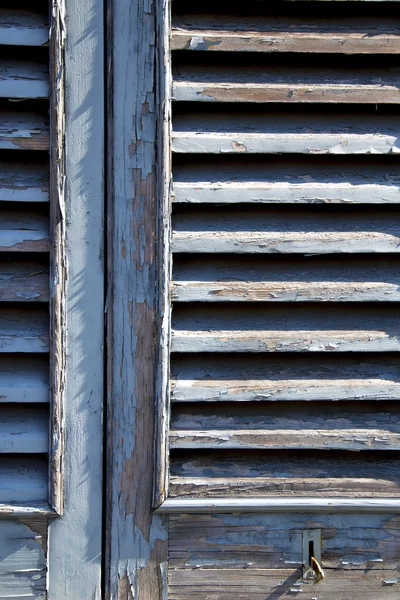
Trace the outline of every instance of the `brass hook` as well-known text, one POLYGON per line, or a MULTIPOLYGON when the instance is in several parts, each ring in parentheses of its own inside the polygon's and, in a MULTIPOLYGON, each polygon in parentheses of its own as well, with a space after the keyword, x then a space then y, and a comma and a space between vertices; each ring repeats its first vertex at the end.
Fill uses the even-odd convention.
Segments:
POLYGON ((324 571, 318 562, 315 558, 316 557, 311 557, 311 566, 315 574, 315 582, 318 583, 324 579, 325 579, 325 575, 324 571))

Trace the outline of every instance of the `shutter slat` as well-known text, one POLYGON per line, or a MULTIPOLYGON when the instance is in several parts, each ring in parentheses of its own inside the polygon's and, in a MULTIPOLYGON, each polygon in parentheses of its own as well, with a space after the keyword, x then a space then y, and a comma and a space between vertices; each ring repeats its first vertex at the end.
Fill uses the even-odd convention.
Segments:
POLYGON ((343 233, 339 232, 319 233, 313 233, 277 232, 273 234, 264 233, 222 232, 215 231, 214 233, 204 232, 175 232, 173 236, 172 245, 173 252, 196 253, 280 253, 319 254, 344 253, 348 254, 357 253, 400 253, 399 236, 386 233, 370 232, 355 232, 343 233))
POLYGON ((48 361, 45 357, 23 356, 14 356, 11 358, 1 353, 0 358, 0 403, 49 403, 49 384, 48 361))
POLYGON ((0 261, 0 301, 5 302, 49 302, 49 274, 47 266, 40 263, 0 261))
MULTIPOLYGON (((386 358, 368 357, 356 355, 351 359, 339 354, 333 356, 293 354, 290 358, 271 353, 268 357, 248 354, 240 356, 230 355, 185 355, 180 358, 176 356, 172 362, 171 387, 171 399, 172 403, 219 402, 259 402, 268 403, 278 401, 288 402, 293 401, 297 402, 325 400, 332 401, 351 401, 400 400, 400 365, 396 356, 390 355, 386 358)), ((308 410, 311 411, 313 405, 308 404, 308 410)), ((229 414, 234 410, 232 405, 229 414)))
POLYGON ((379 70, 374 68, 366 69, 362 72, 358 69, 322 69, 310 68, 306 71, 294 66, 290 68, 283 66, 268 65, 256 68, 231 67, 217 68, 209 65, 205 67, 181 67, 175 71, 172 89, 172 98, 177 101, 204 102, 303 103, 338 103, 385 104, 400 103, 400 92, 398 88, 399 70, 395 68, 383 67, 379 70))
POLYGON ((13 202, 49 202, 49 183, 48 166, 37 164, 8 163, 0 162, 0 201, 13 202))
POLYGON ((170 296, 173 301, 186 302, 284 302, 292 301, 297 302, 325 302, 330 301, 343 302, 400 301, 400 291, 397 283, 378 283, 373 281, 355 282, 292 282, 251 282, 245 281, 241 283, 235 282, 201 282, 184 281, 173 283, 170 296))
POLYGON ((24 457, 23 460, 17 456, 2 455, 0 459, 0 503, 15 503, 19 504, 30 503, 47 503, 48 471, 47 462, 45 458, 37 457, 24 457))
POLYGON ((360 32, 337 33, 276 31, 272 29, 258 32, 240 31, 208 31, 203 29, 173 30, 172 35, 172 50, 219 51, 242 52, 267 52, 333 53, 354 54, 400 54, 400 42, 398 34, 384 33, 380 30, 371 30, 360 32))
POLYGON ((193 306, 181 304, 176 306, 172 322, 172 351, 177 352, 378 352, 400 351, 400 318, 395 308, 372 309, 367 305, 360 305, 356 311, 346 305, 335 305, 335 311, 327 304, 308 306, 298 306, 296 310, 288 310, 289 306, 272 304, 260 307, 256 310, 249 304, 237 306, 230 304, 213 306, 205 305, 193 306))
POLYGON ((251 430, 224 430, 212 431, 212 424, 206 424, 210 427, 205 431, 171 431, 169 440, 171 449, 193 449, 197 450, 206 449, 299 449, 303 448, 318 449, 351 450, 355 451, 362 450, 400 450, 400 430, 395 433, 388 432, 384 430, 361 429, 343 430, 339 428, 329 431, 316 428, 311 432, 307 430, 293 431, 280 428, 277 422, 275 431, 251 430))
POLYGON ((47 353, 49 349, 49 328, 48 315, 47 311, 30 309, 29 311, 2 308, 0 311, 0 352, 21 353, 47 353))
POLYGON ((228 405, 210 405, 179 407, 173 407, 171 418, 170 443, 172 449, 270 449, 279 448, 284 449, 299 448, 345 450, 398 450, 400 443, 400 415, 397 405, 392 403, 382 403, 377 411, 374 403, 336 405, 336 403, 317 402, 311 407, 305 407, 301 404, 285 403, 271 403, 267 406, 234 404, 227 410, 228 405))
POLYGON ((48 411, 36 408, 23 409, 19 406, 18 409, 2 409, 0 415, 0 453, 18 453, 22 454, 31 453, 46 453, 48 450, 48 411))
POLYGON ((48 44, 49 32, 49 27, 46 21, 45 15, 29 10, 0 8, 0 44, 4 45, 27 46, 42 46, 48 44))
POLYGON ((32 211, 8 211, 0 211, 0 252, 10 251, 17 252, 49 252, 49 228, 47 216, 42 216, 40 213, 32 211))
POLYGON ((49 129, 48 124, 45 119, 39 115, 34 113, 0 113, 1 124, 0 125, 0 149, 11 150, 17 149, 26 150, 37 150, 48 151, 50 142, 49 137, 49 129))
POLYGON ((171 462, 170 497, 221 496, 294 496, 307 496, 336 497, 342 495, 349 497, 399 497, 400 482, 398 453, 384 452, 356 452, 328 450, 300 450, 294 451, 286 450, 258 452, 254 451, 207 451, 174 451, 171 462))
POLYGON ((390 163, 386 166, 373 162, 369 156, 368 164, 345 161, 341 158, 334 163, 324 157, 314 155, 311 160, 306 161, 299 155, 296 160, 286 161, 276 157, 273 164, 266 157, 262 162, 254 160, 250 165, 244 162, 245 156, 241 156, 241 162, 222 163, 220 156, 214 165, 193 163, 190 167, 178 165, 175 169, 172 191, 172 200, 174 204, 198 204, 207 203, 224 204, 247 203, 255 204, 270 203, 314 204, 318 203, 347 204, 398 204, 400 200, 400 180, 396 166, 390 163))
POLYGON ((282 372, 282 376, 275 381, 246 379, 242 380, 235 379, 233 374, 231 381, 214 379, 209 381, 199 380, 188 381, 183 379, 171 381, 171 402, 242 402, 297 401, 329 400, 336 401, 396 400, 400 400, 400 383, 388 381, 381 379, 354 379, 321 377, 318 379, 306 381, 293 378, 284 379, 286 373, 282 372))
POLYGON ((171 45, 172 50, 248 52, 282 52, 356 54, 388 54, 400 52, 399 38, 400 26, 397 18, 386 18, 381 15, 374 18, 361 15, 356 17, 342 11, 341 19, 332 13, 332 7, 328 4, 324 17, 315 11, 311 14, 305 11, 303 15, 295 14, 283 16, 279 6, 269 4, 268 9, 271 13, 266 15, 260 10, 256 17, 247 13, 243 15, 193 14, 174 15, 173 21, 171 45))
POLYGON ((8 61, 0 60, 0 97, 5 98, 32 99, 47 99, 49 94, 48 66, 40 63, 36 63, 20 61, 8 61))

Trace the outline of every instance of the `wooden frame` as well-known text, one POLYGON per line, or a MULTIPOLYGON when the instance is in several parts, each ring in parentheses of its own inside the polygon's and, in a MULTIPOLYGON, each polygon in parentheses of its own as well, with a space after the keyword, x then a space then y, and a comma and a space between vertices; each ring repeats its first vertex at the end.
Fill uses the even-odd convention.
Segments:
POLYGON ((48 591, 50 600, 73 598, 101 598, 102 521, 103 357, 104 314, 104 119, 103 0, 53 0, 53 72, 55 83, 52 96, 54 153, 52 158, 53 194, 52 224, 54 235, 53 243, 52 326, 52 391, 55 400, 52 412, 52 479, 51 504, 63 517, 53 520, 49 527, 48 591))
POLYGON ((165 291, 168 279, 167 248, 168 231, 158 204, 158 196, 167 197, 168 180, 160 175, 159 164, 169 160, 159 137, 168 135, 167 106, 162 99, 162 86, 168 77, 163 58, 157 54, 163 50, 162 38, 168 31, 164 26, 168 5, 161 0, 109 0, 107 9, 108 47, 108 222, 107 367, 108 371, 107 410, 106 522, 105 545, 107 549, 105 578, 106 598, 137 598, 151 600, 165 596, 166 582, 167 534, 164 517, 152 513, 155 473, 158 472, 158 489, 155 495, 157 505, 164 498, 166 431, 167 408, 163 401, 166 388, 167 370, 165 366, 169 317, 167 293, 157 294, 159 284, 165 291), (162 125, 158 112, 160 104, 163 108, 162 125), (155 430, 160 443, 154 443, 155 430), (158 69, 160 86, 156 85, 158 69))

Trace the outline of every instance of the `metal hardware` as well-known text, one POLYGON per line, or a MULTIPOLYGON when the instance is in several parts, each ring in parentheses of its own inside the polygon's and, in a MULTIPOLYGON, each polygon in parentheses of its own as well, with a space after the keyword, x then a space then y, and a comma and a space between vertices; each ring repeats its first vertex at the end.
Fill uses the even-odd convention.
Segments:
POLYGON ((304 530, 302 540, 303 568, 303 579, 313 579, 317 584, 325 578, 325 574, 321 566, 321 529, 313 529, 311 530, 304 530))

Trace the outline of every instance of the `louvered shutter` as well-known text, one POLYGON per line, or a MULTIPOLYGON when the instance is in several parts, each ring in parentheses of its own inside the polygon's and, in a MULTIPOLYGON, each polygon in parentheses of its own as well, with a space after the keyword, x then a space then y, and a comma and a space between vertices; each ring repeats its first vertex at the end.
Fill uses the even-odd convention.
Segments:
POLYGON ((183 499, 256 497, 287 499, 310 497, 317 499, 378 499, 399 497, 399 447, 400 351, 399 280, 399 82, 400 22, 390 2, 247 2, 237 6, 227 2, 190 3, 172 0, 172 245, 171 413, 169 499, 183 499))
POLYGON ((48 506, 48 492, 49 369, 48 365, 49 337, 49 133, 48 106, 49 89, 48 10, 47 1, 36 1, 32 7, 20 2, 6 3, 0 10, 0 42, 1 46, 0 87, 1 124, 0 133, 0 302, 0 502, 4 504, 24 504, 28 506, 48 506))
POLYGON ((50 513, 48 461, 49 435, 49 128, 48 108, 49 91, 48 2, 40 0, 30 4, 16 1, 2 3, 0 10, 0 256, 0 513, 3 518, 0 524, 0 597, 5 598, 46 598, 46 552, 47 526, 45 515, 50 513), (29 515, 38 517, 42 512, 44 517, 34 522, 29 520, 29 515), (25 516, 28 520, 12 520, 13 515, 25 516))

